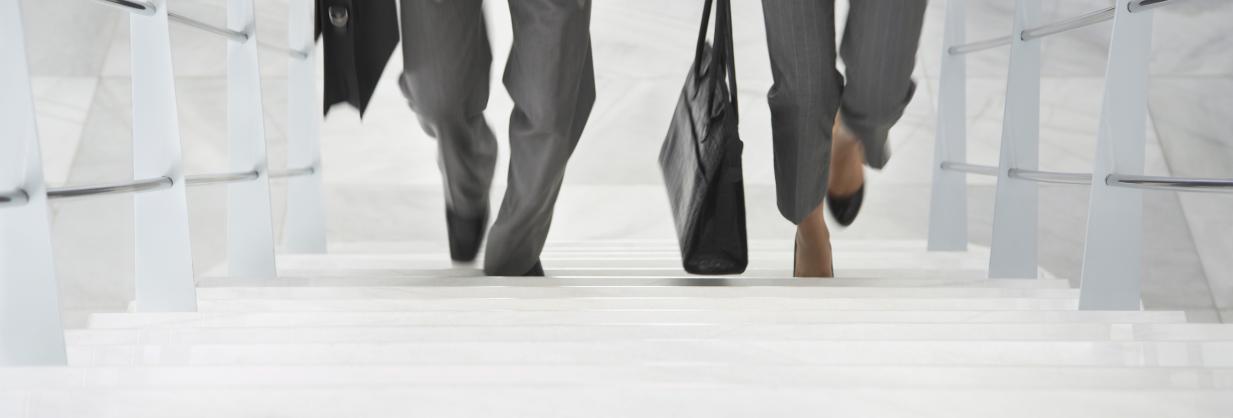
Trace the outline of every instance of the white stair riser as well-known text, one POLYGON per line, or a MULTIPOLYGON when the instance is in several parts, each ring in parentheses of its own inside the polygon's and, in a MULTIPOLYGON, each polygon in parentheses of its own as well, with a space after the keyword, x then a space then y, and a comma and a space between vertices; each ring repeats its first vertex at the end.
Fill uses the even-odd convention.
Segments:
POLYGON ((556 385, 544 387, 509 386, 472 388, 424 387, 408 389, 362 386, 340 389, 221 389, 204 392, 197 390, 102 391, 59 393, 19 393, 0 397, 0 411, 7 418, 30 418, 104 416, 132 418, 260 417, 333 418, 342 417, 389 418, 414 416, 455 417, 515 416, 520 417, 645 417, 670 415, 677 418, 774 416, 860 416, 881 417, 970 416, 1018 418, 1039 418, 1045 409, 1049 417, 1072 418, 1091 418, 1095 411, 1114 418, 1156 418, 1168 416, 1221 417, 1233 408, 1233 398, 1228 391, 1167 391, 1048 390, 1034 391, 1006 390, 892 390, 793 388, 789 387, 645 385, 617 386, 600 384, 581 387, 556 385))
POLYGON ((436 278, 414 277, 293 277, 285 276, 274 278, 198 277, 199 287, 365 287, 393 286, 440 287, 479 287, 490 286, 523 287, 616 287, 620 286, 721 287, 753 289, 764 287, 785 287, 789 288, 812 287, 907 287, 911 288, 926 287, 996 288, 1017 289, 1071 289, 1070 281, 1057 279, 1005 280, 946 278, 939 277, 910 279, 867 278, 837 278, 815 279, 789 278, 753 278, 746 276, 731 278, 678 275, 670 276, 615 277, 610 276, 552 277, 454 277, 436 278))
MULTIPOLYGON (((282 277, 388 279, 393 278, 465 278, 483 274, 477 266, 440 266, 433 268, 395 268, 385 269, 363 268, 323 268, 297 269, 280 266, 277 274, 282 277)), ((984 266, 969 269, 857 268, 845 268, 836 266, 836 276, 842 278, 892 277, 902 279, 925 279, 943 276, 954 279, 987 279, 987 274, 984 266)), ((678 266, 650 268, 585 266, 570 268, 545 266, 547 275, 554 278, 561 277, 578 279, 593 278, 617 278, 640 277, 655 278, 667 276, 686 277, 687 273, 678 266)), ((710 276, 736 279, 752 278, 761 279, 784 279, 793 277, 789 266, 769 268, 751 267, 739 276, 710 276)), ((222 276, 226 273, 220 272, 206 274, 210 276, 222 276)), ((1043 271, 1040 277, 1049 277, 1043 271)))
MULTIPOLYGON (((446 254, 417 254, 413 255, 337 255, 311 256, 284 256, 278 260, 280 268, 295 270, 330 269, 423 269, 450 268, 456 266, 446 254)), ((835 254, 834 259, 836 269, 858 269, 873 266, 882 269, 945 270, 983 269, 987 267, 988 259, 963 253, 878 253, 835 254)), ((621 270, 682 268, 680 256, 644 255, 595 255, 571 256, 541 256, 545 269, 606 269, 621 270)), ((755 269, 791 269, 791 254, 776 253, 760 257, 750 256, 749 267, 755 269)))
POLYGON ((0 392, 13 391, 180 389, 192 388, 207 389, 280 386, 287 388, 357 385, 391 387, 476 385, 489 386, 674 384, 767 385, 787 387, 899 389, 915 388, 948 389, 1092 389, 1141 390, 1164 389, 1233 389, 1233 369, 1164 368, 1038 367, 907 367, 779 365, 741 366, 729 365, 644 365, 636 367, 604 366, 502 366, 498 365, 350 366, 154 367, 150 368, 106 367, 8 369, 0 378, 0 392))
POLYGON ((254 344, 179 346, 68 346, 69 364, 75 366, 168 365, 429 364, 587 365, 699 363, 732 364, 894 365, 1113 366, 1233 367, 1233 342, 1123 342, 857 341, 730 341, 674 339, 668 340, 627 342, 495 342, 284 344, 254 344))
POLYGON ((557 299, 514 299, 494 298, 426 300, 369 300, 363 299, 313 300, 250 299, 240 300, 207 300, 199 302, 198 310, 204 312, 314 311, 414 311, 447 310, 463 311, 472 310, 557 310, 564 311, 606 309, 680 309, 785 311, 790 310, 1074 310, 1077 306, 1076 299, 1058 298, 878 298, 837 298, 815 299, 773 298, 711 299, 691 298, 579 298, 557 299))
POLYGON ((1185 315, 1178 312, 1153 312, 1149 311, 1115 312, 1058 310, 1054 311, 968 311, 958 310, 936 311, 835 311, 813 310, 783 311, 732 310, 726 311, 686 310, 586 310, 569 312, 524 310, 518 311, 323 312, 171 313, 93 314, 88 325, 93 328, 136 328, 152 326, 195 327, 302 327, 329 326, 379 326, 572 325, 624 323, 629 324, 660 324, 709 323, 744 324, 943 323, 1093 323, 1185 323, 1185 315))
MULTIPOLYGON (((679 253, 679 242, 674 239, 636 239, 626 240, 614 239, 573 241, 549 240, 544 245, 544 253, 599 252, 630 251, 655 251, 669 253, 679 253)), ((329 253, 384 254, 403 254, 441 251, 443 243, 435 241, 365 242, 330 242, 329 253)), ((841 251, 893 251, 910 253, 914 252, 921 253, 927 250, 926 240, 860 239, 833 239, 831 245, 841 251)), ((772 251, 791 252, 793 248, 793 240, 789 237, 781 240, 757 239, 748 239, 748 247, 751 252, 767 252, 772 251)), ((970 244, 967 253, 988 255, 990 249, 986 247, 970 244)))
POLYGON ((855 298, 862 297, 885 298, 1050 298, 1073 299, 1078 297, 1077 290, 1067 289, 950 288, 946 287, 921 288, 819 287, 713 287, 657 286, 637 287, 631 286, 596 287, 492 287, 239 287, 198 289, 199 300, 256 299, 282 299, 303 300, 326 299, 435 299, 462 298, 508 298, 553 299, 595 297, 618 298, 677 297, 727 299, 767 297, 801 299, 818 299, 819 304, 830 298, 855 298))
POLYGON ((532 326, 520 325, 486 326, 238 328, 170 328, 71 330, 66 333, 68 345, 172 345, 340 343, 530 341, 625 341, 675 339, 712 339, 718 341, 736 341, 743 340, 766 341, 924 340, 997 341, 1233 341, 1233 327, 1217 325, 1183 324, 1165 325, 1149 324, 838 324, 788 325, 770 324, 748 325, 704 324, 679 325, 661 324, 630 325, 598 323, 578 326, 532 326))

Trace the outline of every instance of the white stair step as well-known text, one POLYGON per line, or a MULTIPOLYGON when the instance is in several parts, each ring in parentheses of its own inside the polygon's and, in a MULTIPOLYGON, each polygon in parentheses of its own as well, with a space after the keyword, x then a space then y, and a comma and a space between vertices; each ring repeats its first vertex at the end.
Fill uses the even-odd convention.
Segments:
MULTIPOLYGON (((308 255, 292 254, 280 256, 277 261, 280 267, 290 270, 337 269, 439 269, 455 267, 447 253, 413 253, 409 254, 320 254, 308 255)), ((863 267, 876 266, 880 269, 954 270, 975 270, 988 268, 988 258, 966 253, 859 252, 845 253, 837 251, 834 257, 836 269, 859 269, 863 267)), ((540 258, 546 269, 580 270, 585 269, 638 270, 649 269, 682 269, 679 254, 642 254, 596 253, 579 255, 545 254, 540 258)), ((792 253, 750 253, 749 267, 755 269, 791 269, 792 253)))
POLYGON ((756 278, 743 276, 731 277, 705 277, 681 275, 630 277, 599 276, 581 277, 563 277, 558 275, 554 277, 327 277, 288 277, 266 278, 208 277, 197 278, 198 287, 243 287, 247 286, 282 287, 410 286, 427 287, 453 286, 458 287, 476 286, 568 287, 663 286, 686 287, 724 287, 751 288, 775 286, 780 287, 962 287, 1030 289, 1071 289, 1069 281, 1056 279, 1000 279, 937 277, 910 279, 902 278, 756 278))
POLYGON ((635 324, 793 324, 896 323, 981 323, 985 324, 1016 323, 1185 323, 1185 313, 1169 311, 1082 311, 1064 310, 1042 311, 974 311, 954 310, 932 311, 848 311, 806 310, 784 311, 746 310, 709 311, 705 310, 579 310, 566 312, 542 310, 444 311, 425 311, 395 312, 230 312, 150 313, 103 313, 90 315, 89 326, 93 329, 159 327, 205 328, 222 327, 316 327, 381 326, 457 326, 635 324))
POLYGON ((421 386, 576 385, 682 384, 759 385, 782 387, 900 389, 914 388, 949 389, 1102 389, 1135 390, 1169 389, 1182 390, 1211 389, 1233 389, 1233 368, 1113 367, 985 367, 761 365, 757 366, 679 364, 674 365, 601 366, 413 365, 351 366, 212 366, 8 368, 0 378, 0 391, 105 390, 268 387, 277 386, 287 389, 352 385, 379 385, 384 388, 421 386))
POLYGON ((1233 367, 1233 342, 1144 342, 996 341, 749 341, 666 339, 650 341, 560 342, 556 341, 500 342, 413 342, 387 343, 257 344, 219 344, 184 346, 112 345, 102 346, 68 346, 69 364, 74 366, 187 365, 467 364, 542 365, 704 363, 746 365, 774 364, 855 365, 912 365, 1117 366, 1220 367, 1233 367))
MULTIPOLYGON (((607 239, 585 240, 549 240, 544 245, 544 253, 635 251, 679 252, 679 245, 676 239, 607 239)), ((445 246, 445 242, 433 241, 330 241, 328 249, 328 253, 391 254, 438 252, 445 246)), ((839 239, 832 241, 832 246, 841 251, 886 251, 927 252, 927 241, 914 239, 839 239)), ((754 239, 747 241, 750 252, 769 251, 791 252, 793 248, 793 240, 789 237, 781 240, 754 239)), ((980 254, 988 254, 989 248, 970 243, 967 253, 980 254)))
MULTIPOLYGON (((330 268, 322 267, 301 269, 279 266, 278 277, 340 278, 388 279, 453 278, 468 278, 483 274, 478 265, 429 268, 401 268, 379 269, 361 267, 357 268, 330 268)), ((987 275, 986 268, 972 269, 934 269, 902 268, 898 269, 864 266, 851 268, 836 267, 836 276, 840 278, 874 278, 927 279, 941 277, 953 279, 985 279, 987 275)), ((562 268, 545 265, 546 275, 555 278, 648 278, 683 277, 688 274, 679 266, 649 268, 631 267, 603 267, 589 266, 562 268)), ((751 267, 740 275, 710 276, 733 279, 789 279, 793 275, 789 265, 773 268, 751 267)), ((225 265, 210 271, 207 276, 227 276, 225 265)), ((1039 277, 1052 279, 1048 272, 1041 271, 1039 277)))
POLYGON ((569 325, 430 326, 276 327, 104 329, 70 330, 65 333, 68 345, 165 345, 348 343, 525 341, 624 341, 678 339, 816 341, 880 340, 1042 341, 1233 341, 1233 325, 1211 324, 957 324, 953 323, 913 324, 850 323, 846 324, 761 324, 755 325, 707 324, 603 324, 569 325))
POLYGON ((503 286, 431 287, 408 286, 390 287, 352 287, 226 287, 198 289, 198 299, 205 300, 271 299, 304 300, 354 299, 390 300, 507 298, 528 299, 596 298, 699 298, 732 299, 781 298, 792 299, 816 299, 819 304, 833 298, 1008 298, 1073 299, 1078 297, 1078 290, 1072 289, 963 288, 953 287, 787 287, 770 286, 764 287, 638 286, 598 286, 552 287, 503 286))
POLYGON ((13 418, 76 417, 123 417, 127 418, 268 417, 327 418, 348 417, 385 418, 416 416, 445 417, 662 417, 815 417, 819 416, 886 417, 1076 417, 1226 417, 1233 408, 1233 398, 1229 390, 985 390, 916 390, 825 389, 802 387, 649 384, 645 385, 525 386, 468 387, 461 389, 446 387, 385 388, 363 385, 335 388, 280 389, 247 387, 214 389, 42 392, 17 392, 0 395, 0 415, 13 418))
POLYGON ((372 299, 289 300, 283 299, 203 300, 198 302, 198 309, 203 312, 314 311, 386 311, 495 310, 552 310, 565 311, 607 309, 680 309, 786 311, 805 310, 1077 310, 1077 299, 1069 298, 898 298, 864 297, 814 299, 792 298, 700 298, 678 297, 648 298, 611 297, 588 298, 537 299, 483 298, 422 299, 418 300, 372 299))

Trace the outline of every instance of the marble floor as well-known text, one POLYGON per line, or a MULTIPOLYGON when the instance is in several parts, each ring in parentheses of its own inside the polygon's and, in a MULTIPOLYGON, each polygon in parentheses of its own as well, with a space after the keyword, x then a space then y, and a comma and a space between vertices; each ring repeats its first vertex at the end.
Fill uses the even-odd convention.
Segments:
MULTIPOLYGON (((673 232, 655 159, 685 71, 691 59, 701 1, 595 0, 592 25, 598 92, 595 109, 568 171, 549 242, 613 238, 671 239, 673 232)), ((23 0, 48 180, 58 184, 129 178, 131 170, 128 28, 124 14, 78 0, 23 0)), ((443 204, 434 143, 424 135, 392 82, 402 64, 394 59, 364 120, 345 108, 332 113, 322 129, 330 239, 334 243, 416 241, 444 243, 443 204)), ((1150 174, 1233 177, 1233 53, 1223 24, 1233 17, 1233 4, 1219 0, 1194 0, 1157 11, 1152 68, 1148 164, 1150 174)), ((1146 199, 1146 307, 1184 311, 1200 322, 1233 319, 1233 221, 1228 218, 1233 199, 1221 196, 1160 193, 1146 199)), ((900 124, 890 133, 895 157, 883 172, 871 174, 867 207, 859 223, 837 233, 837 238, 923 239, 926 229, 943 1, 930 2, 915 77, 921 86, 900 124)), ((132 294, 132 210, 130 200, 120 197, 55 203, 53 224, 57 262, 70 326, 82 313, 124 309, 132 294)), ((1102 24, 1045 40, 1043 56, 1041 158, 1044 169, 1082 171, 1090 168, 1110 25, 1102 24)), ((740 78, 750 234, 755 239, 789 240, 793 229, 775 211, 766 92, 771 83, 760 5, 756 0, 734 0, 735 36, 740 78)), ((179 25, 171 29, 187 173, 214 172, 226 168, 225 107, 225 46, 222 40, 179 25)), ((1087 194, 1083 189, 1042 185, 1040 264, 1059 278, 1078 278, 1087 194)), ((1005 51, 974 55, 969 62, 969 161, 996 161, 1006 69, 1005 51)), ((194 258, 199 273, 214 272, 225 259, 225 189, 201 188, 189 190, 194 258)), ((262 52, 265 120, 273 167, 285 166, 285 55, 262 52)), ((1009 0, 969 1, 969 36, 975 40, 1007 32, 1013 3, 1009 0)), ((989 244, 993 182, 975 177, 970 181, 970 238, 977 244, 989 244)), ((258 0, 258 36, 264 43, 285 44, 287 0, 258 0)), ((488 1, 487 5, 497 70, 504 61, 511 39, 506 2, 488 1)), ((211 22, 225 20, 225 2, 214 0, 171 0, 175 11, 211 22)), ((1042 0, 1045 21, 1104 7, 1106 0, 1042 0)), ((506 133, 511 102, 502 88, 494 88, 487 115, 496 133, 506 133)), ((274 183, 275 220, 280 223, 284 204, 282 184, 274 183)), ((500 71, 494 71, 494 86, 499 86, 500 71)))

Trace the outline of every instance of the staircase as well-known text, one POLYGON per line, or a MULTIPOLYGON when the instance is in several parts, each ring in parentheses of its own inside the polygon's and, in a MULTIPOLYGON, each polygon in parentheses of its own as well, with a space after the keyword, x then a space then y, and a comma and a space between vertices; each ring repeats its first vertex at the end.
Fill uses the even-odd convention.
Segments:
POLYGON ((741 277, 707 278, 684 276, 672 241, 605 241, 550 243, 543 258, 548 278, 484 278, 471 266, 453 266, 439 243, 337 244, 329 255, 288 255, 279 257, 280 278, 199 278, 199 313, 95 313, 86 328, 67 330, 69 367, 0 369, 0 416, 8 418, 61 417, 300 417, 512 416, 545 417, 721 416, 1226 417, 1233 413, 1233 325, 1188 323, 1179 311, 1076 311, 1078 293, 1063 279, 983 280, 987 249, 948 253, 926 253, 923 241, 837 241, 837 279, 791 279, 791 242, 752 241, 750 271, 741 277))

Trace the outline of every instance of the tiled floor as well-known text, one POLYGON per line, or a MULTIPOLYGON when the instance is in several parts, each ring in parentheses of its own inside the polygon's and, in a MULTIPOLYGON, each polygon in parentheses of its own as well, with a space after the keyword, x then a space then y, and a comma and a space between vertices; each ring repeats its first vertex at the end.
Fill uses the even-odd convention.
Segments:
MULTIPOLYGON (((594 0, 593 33, 599 94, 593 116, 571 163, 550 240, 633 237, 672 238, 672 229, 655 160, 684 72, 691 59, 701 1, 594 0)), ((118 12, 79 0, 24 1, 48 178, 57 183, 83 183, 130 176, 129 68, 126 18, 118 12)), ((433 143, 421 132, 394 85, 386 79, 363 123, 348 109, 334 112, 323 129, 330 235, 336 241, 445 240, 440 220, 443 207, 433 143)), ((1233 53, 1223 26, 1233 14, 1233 4, 1218 0, 1196 0, 1158 12, 1153 63, 1149 171, 1158 174, 1233 176, 1232 129, 1227 121, 1233 110, 1233 53)), ((1233 226, 1227 218, 1233 199, 1203 195, 1178 197, 1166 192, 1147 199, 1147 303, 1150 308, 1185 309, 1199 319, 1216 320, 1220 309, 1233 314, 1233 269, 1225 255, 1233 251, 1233 226)), ((943 0, 930 2, 916 76, 921 87, 901 123, 891 132, 895 158, 885 170, 870 177, 869 204, 860 222, 837 237, 924 238, 926 223, 943 0)), ((1047 170, 1089 170, 1101 93, 1109 25, 1102 24, 1045 40, 1042 87, 1042 164, 1047 170)), ((122 197, 55 204, 55 244, 68 310, 120 309, 131 291, 131 204, 122 197)), ((771 83, 759 2, 735 0, 736 34, 751 237, 789 240, 791 229, 774 208, 768 112, 764 96, 771 83)), ((191 173, 220 170, 226 165, 224 41, 185 27, 172 28, 186 168, 191 173)), ((1046 186, 1042 188, 1041 263, 1060 277, 1078 276, 1087 193, 1080 189, 1046 186)), ((995 162, 1000 135, 1006 59, 1004 50, 975 55, 969 62, 969 160, 995 162)), ((194 252, 198 271, 209 271, 224 260, 225 191, 215 188, 190 191, 194 252)), ((273 167, 283 166, 285 147, 285 55, 270 51, 262 55, 267 129, 273 167)), ((496 132, 505 133, 511 103, 498 82, 510 39, 507 4, 489 0, 495 59, 493 94, 487 114, 496 132)), ((969 35, 973 40, 999 35, 1009 28, 1011 0, 970 0, 969 35)), ((988 244, 993 185, 988 179, 972 179, 970 236, 975 243, 988 244)), ((266 43, 286 44, 286 0, 258 0, 259 36, 266 43)), ((1106 6, 1105 0, 1043 0, 1044 20, 1051 20, 1106 6)), ((220 1, 179 0, 170 2, 177 12, 220 23, 226 17, 220 1)), ((282 187, 274 185, 276 220, 281 217, 282 187)), ((386 74, 396 75, 401 65, 396 56, 386 74)))

